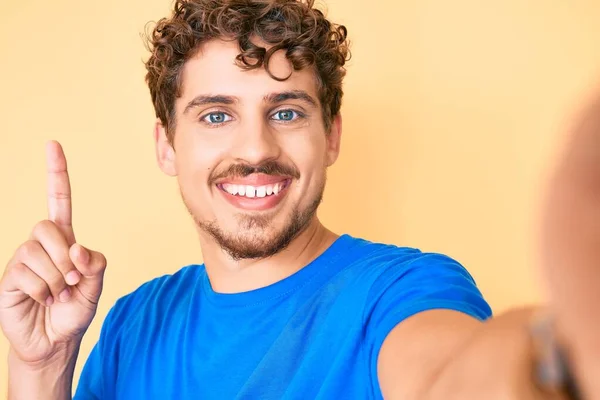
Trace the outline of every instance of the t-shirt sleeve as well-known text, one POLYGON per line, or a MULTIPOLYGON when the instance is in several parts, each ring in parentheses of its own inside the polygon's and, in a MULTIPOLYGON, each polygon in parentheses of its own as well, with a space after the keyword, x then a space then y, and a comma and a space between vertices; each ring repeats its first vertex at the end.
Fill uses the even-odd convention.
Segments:
POLYGON ((412 260, 387 266, 371 287, 365 312, 366 324, 366 343, 372 381, 378 393, 377 360, 383 341, 394 327, 407 318, 420 312, 435 309, 445 309, 461 312, 482 321, 492 316, 492 310, 484 299, 473 278, 464 267, 451 258, 440 254, 419 254, 412 260))
MULTIPOLYGON (((132 325, 139 324, 139 320, 145 317, 145 308, 150 300, 154 299, 158 296, 157 292, 169 278, 171 275, 165 275, 147 282, 138 287, 135 291, 118 299, 108 313, 102 325, 100 336, 83 367, 73 399, 78 400, 96 400, 116 398, 119 372, 119 367, 123 362, 123 355, 127 348, 128 332, 132 325)), ((185 269, 181 271, 193 271, 193 269, 185 269)))
POLYGON ((77 388, 73 400, 99 400, 103 398, 103 356, 106 338, 106 331, 109 330, 111 315, 110 311, 102 326, 100 337, 93 348, 85 363, 77 384, 77 388))
POLYGON ((118 300, 115 305, 111 308, 102 325, 100 336, 84 365, 77 386, 73 400, 99 400, 113 397, 114 386, 116 382, 118 367, 118 352, 120 332, 125 322, 128 318, 127 312, 129 299, 125 297, 118 300))

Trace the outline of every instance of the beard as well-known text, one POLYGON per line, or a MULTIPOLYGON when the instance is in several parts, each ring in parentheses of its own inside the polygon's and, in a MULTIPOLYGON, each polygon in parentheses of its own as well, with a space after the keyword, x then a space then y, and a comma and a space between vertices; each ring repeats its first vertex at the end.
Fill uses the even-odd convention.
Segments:
POLYGON ((270 233, 268 229, 272 224, 275 215, 252 215, 240 214, 236 216, 240 232, 227 232, 221 228, 216 220, 210 221, 201 221, 192 210, 182 191, 181 193, 184 204, 198 227, 211 236, 232 259, 238 261, 244 259, 262 259, 270 257, 282 251, 299 235, 308 227, 322 201, 325 188, 326 177, 324 172, 322 183, 314 197, 307 207, 301 210, 297 204, 292 211, 287 223, 278 231, 270 233))

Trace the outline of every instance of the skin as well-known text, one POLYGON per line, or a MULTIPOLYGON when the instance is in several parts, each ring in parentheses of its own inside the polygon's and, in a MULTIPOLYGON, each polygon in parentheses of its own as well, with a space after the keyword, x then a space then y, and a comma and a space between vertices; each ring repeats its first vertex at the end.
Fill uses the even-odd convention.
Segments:
POLYGON ((600 319, 597 308, 600 301, 600 195, 600 90, 596 90, 595 94, 575 118, 566 137, 566 144, 546 190, 546 199, 543 205, 543 222, 540 227, 540 252, 541 268, 550 297, 550 304, 557 320, 557 336, 562 339, 580 383, 584 399, 600 399, 600 319))
MULTIPOLYGON (((188 61, 183 70, 183 94, 176 102, 177 130, 172 147, 161 123, 157 121, 155 132, 158 164, 166 174, 177 177, 184 200, 198 226, 209 222, 219 227, 226 238, 238 238, 249 247, 263 247, 274 241, 287 227, 294 212, 307 210, 324 189, 326 168, 334 163, 340 153, 341 117, 336 117, 330 132, 326 132, 320 107, 314 73, 309 69, 296 72, 286 81, 280 82, 270 78, 264 70, 243 71, 232 63, 239 51, 233 42, 213 41, 203 46, 197 56, 188 61), (234 207, 226 201, 221 190, 209 183, 211 174, 218 174, 233 165, 259 165, 271 159, 299 172, 300 179, 293 179, 281 201, 276 207, 263 211, 250 211, 234 207), (300 90, 312 98, 315 104, 302 100, 292 100, 276 103, 263 100, 267 95, 300 90), (211 103, 185 110, 192 100, 203 95, 221 95, 236 98, 235 104, 211 103), (227 122, 220 125, 205 122, 210 113, 225 113, 227 122), (288 110, 305 116, 286 123, 275 113, 288 110), (267 218, 266 226, 247 227, 246 221, 252 218, 267 218)), ((206 267, 214 290, 227 293, 239 292, 267 286, 292 274, 314 259, 338 237, 325 228, 314 214, 304 229, 288 247, 268 258, 235 260, 223 251, 221 245, 202 227, 197 228, 206 267)), ((273 74, 287 76, 291 68, 280 52, 271 61, 273 74)))
POLYGON ((542 217, 539 234, 539 267, 546 285, 549 301, 546 307, 512 310, 485 323, 475 322, 462 315, 445 311, 435 311, 419 314, 398 325, 385 340, 379 359, 379 377, 385 399, 562 399, 566 396, 557 388, 542 390, 536 385, 533 374, 534 363, 539 357, 529 331, 532 323, 541 313, 553 316, 554 333, 571 365, 582 398, 589 400, 600 399, 600 318, 596 309, 600 301, 600 248, 598 241, 600 234, 600 96, 595 96, 575 119, 568 134, 566 144, 548 183, 542 208, 542 217))
MULTIPOLYGON (((185 203, 196 225, 207 271, 215 292, 234 293, 260 288, 290 276, 323 252, 338 237, 322 225, 310 207, 322 196, 327 168, 335 162, 340 151, 341 117, 336 117, 329 132, 325 131, 319 103, 296 98, 274 103, 272 94, 299 92, 318 100, 314 75, 312 70, 294 71, 289 80, 281 82, 271 79, 264 70, 242 71, 232 63, 238 52, 234 44, 217 40, 208 43, 184 66, 182 95, 176 102, 177 127, 172 143, 159 120, 154 131, 159 168, 177 179, 185 203), (274 204, 258 207, 261 201, 233 202, 217 183, 259 181, 270 178, 263 175, 239 176, 226 173, 235 165, 259 167, 273 161, 290 173, 283 177, 289 184, 274 204), (267 257, 239 257, 270 245, 289 230, 295 215, 306 216, 294 229, 293 240, 267 257), (198 104, 198 96, 232 96, 236 101, 198 104), (305 118, 280 121, 301 112, 305 118)), ((17 249, 0 282, 0 324, 11 345, 9 364, 9 398, 70 399, 74 364, 82 337, 94 317, 107 260, 99 253, 85 248, 76 241, 71 218, 71 199, 65 155, 57 142, 48 143, 48 219, 35 226, 30 239, 17 249), (61 294, 68 286, 70 297, 61 299, 61 294)), ((398 325, 388 336, 378 358, 378 376, 385 399, 562 399, 561 393, 544 392, 535 385, 531 371, 536 356, 527 329, 536 309, 514 310, 483 324, 457 312, 437 310, 417 314, 398 325)), ((589 301, 597 300, 595 291, 600 281, 596 267, 600 260, 592 239, 600 236, 600 227, 588 220, 600 212, 600 203, 594 195, 600 172, 596 167, 599 156, 587 150, 600 140, 600 123, 595 119, 583 129, 575 129, 574 139, 550 186, 541 251, 544 259, 556 262, 544 263, 551 290, 558 331, 572 355, 589 399, 600 399, 598 372, 600 326, 589 301), (583 204, 575 220, 566 211, 583 204), (565 224, 580 235, 573 241, 565 230, 565 224), (564 197, 564 186, 573 189, 564 197)), ((290 66, 282 56, 271 61, 274 74, 287 76, 290 66)), ((600 115, 600 107, 596 103, 586 115, 600 115)))
POLYGON ((48 201, 48 219, 36 224, 29 239, 20 246, 9 261, 0 284, 0 325, 10 344, 9 359, 9 399, 47 398, 52 399, 65 399, 71 397, 71 386, 77 353, 84 334, 94 317, 101 292, 106 261, 102 254, 84 247, 76 241, 72 220, 71 193, 66 161, 62 148, 57 142, 50 142, 47 147, 48 201))

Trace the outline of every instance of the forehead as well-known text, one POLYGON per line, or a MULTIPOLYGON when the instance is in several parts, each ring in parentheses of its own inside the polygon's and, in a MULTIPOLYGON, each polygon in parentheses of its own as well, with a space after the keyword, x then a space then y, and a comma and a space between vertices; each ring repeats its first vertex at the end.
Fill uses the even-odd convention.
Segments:
POLYGON ((266 94, 280 91, 303 90, 317 99, 317 82, 314 68, 308 68, 298 71, 292 71, 292 66, 285 57, 283 51, 275 53, 271 59, 269 65, 270 71, 277 77, 285 78, 292 73, 286 81, 278 81, 272 78, 263 67, 252 70, 244 70, 236 64, 236 57, 241 53, 237 41, 212 40, 204 44, 194 57, 190 58, 185 64, 182 72, 182 92, 181 101, 185 101, 202 94, 236 96, 243 102, 261 101, 266 94))

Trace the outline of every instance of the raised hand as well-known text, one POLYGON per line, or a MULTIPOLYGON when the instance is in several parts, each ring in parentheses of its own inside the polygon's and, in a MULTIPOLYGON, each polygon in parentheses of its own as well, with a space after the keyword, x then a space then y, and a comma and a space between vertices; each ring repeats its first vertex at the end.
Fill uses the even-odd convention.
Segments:
POLYGON ((77 345, 93 319, 102 289, 106 260, 102 254, 85 248, 76 242, 72 224, 71 190, 65 155, 59 143, 50 141, 47 146, 48 197, 48 219, 40 222, 34 227, 29 238, 16 251, 6 268, 0 284, 0 325, 10 344, 13 352, 21 362, 34 364, 49 362, 53 355, 72 344, 77 345))

